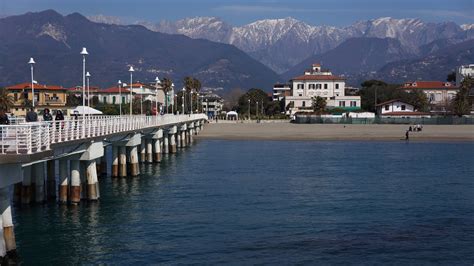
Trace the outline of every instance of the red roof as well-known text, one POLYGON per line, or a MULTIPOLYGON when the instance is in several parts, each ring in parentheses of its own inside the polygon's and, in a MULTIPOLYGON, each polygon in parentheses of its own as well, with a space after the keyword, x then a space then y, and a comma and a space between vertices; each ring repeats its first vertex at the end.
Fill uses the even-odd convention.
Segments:
POLYGON ((124 93, 130 93, 130 90, 129 90, 125 88, 112 87, 110 88, 105 89, 101 90, 98 90, 97 93, 108 93, 112 94, 121 92, 124 93))
POLYGON ((391 100, 377 104, 376 106, 379 106, 395 102, 399 102, 406 103, 404 102, 399 99, 394 99, 392 100, 391 100))
POLYGON ((338 76, 332 75, 304 75, 293 78, 292 80, 346 80, 343 78, 338 76))
POLYGON ((314 67, 318 67, 322 66, 318 63, 316 63, 311 65, 314 67))
MULTIPOLYGON (((67 90, 61 86, 55 85, 54 85, 35 84, 34 85, 34 89, 37 90, 67 90)), ((7 89, 12 90, 16 90, 31 89, 31 83, 21 83, 12 86, 8 86, 7 89)))
POLYGON ((449 82, 437 81, 415 81, 413 82, 408 82, 404 84, 402 88, 405 89, 457 89, 459 88, 449 82))

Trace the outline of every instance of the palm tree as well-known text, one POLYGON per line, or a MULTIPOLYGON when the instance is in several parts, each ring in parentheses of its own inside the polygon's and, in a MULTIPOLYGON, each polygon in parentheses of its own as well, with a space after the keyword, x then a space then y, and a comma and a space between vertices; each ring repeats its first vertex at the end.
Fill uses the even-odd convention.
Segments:
POLYGON ((184 83, 186 93, 188 93, 190 97, 189 96, 190 102, 189 102, 190 110, 189 108, 190 112, 192 110, 192 106, 190 106, 190 105, 192 102, 192 93, 194 85, 194 78, 188 76, 186 77, 185 77, 183 81, 184 83))
POLYGON ((7 111, 13 106, 14 102, 14 101, 13 97, 8 95, 8 91, 4 88, 3 88, 1 89, 0 90, 0 110, 7 111))
POLYGON ((170 79, 166 78, 164 78, 161 82, 162 87, 165 95, 165 103, 166 113, 168 113, 168 92, 171 91, 172 87, 172 81, 170 79))
POLYGON ((314 111, 318 114, 322 114, 326 108, 327 103, 325 99, 319 96, 317 96, 312 98, 312 106, 314 111))
MULTIPOLYGON (((193 88, 197 94, 198 93, 201 91, 201 86, 202 88, 201 82, 197 79, 193 78, 193 88)), ((197 98, 196 105, 198 109, 199 107, 199 103, 198 105, 199 98, 197 98)))

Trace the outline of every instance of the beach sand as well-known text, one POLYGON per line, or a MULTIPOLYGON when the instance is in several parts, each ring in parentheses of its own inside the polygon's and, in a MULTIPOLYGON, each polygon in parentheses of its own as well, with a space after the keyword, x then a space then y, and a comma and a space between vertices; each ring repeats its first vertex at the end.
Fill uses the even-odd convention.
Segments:
MULTIPOLYGON (((288 122, 281 122, 273 123, 214 123, 206 124, 203 131, 195 138, 202 139, 250 140, 370 140, 399 141, 405 139, 405 133, 409 126, 407 125, 388 125, 370 124, 366 125, 320 124, 292 124, 288 122)), ((410 140, 415 141, 474 141, 474 125, 423 125, 423 132, 410 132, 410 140)))

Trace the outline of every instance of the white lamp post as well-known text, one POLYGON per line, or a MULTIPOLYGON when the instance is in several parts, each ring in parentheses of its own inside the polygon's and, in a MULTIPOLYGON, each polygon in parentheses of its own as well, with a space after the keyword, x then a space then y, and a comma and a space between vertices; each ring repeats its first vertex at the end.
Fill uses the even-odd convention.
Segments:
POLYGON ((183 91, 182 100, 182 113, 185 114, 184 107, 185 109, 185 89, 183 86, 182 93, 183 91))
POLYGON ((140 112, 142 116, 143 114, 143 96, 144 90, 142 84, 140 87, 141 96, 140 94, 140 112))
POLYGON ((30 63, 31 73, 31 81, 32 97, 32 104, 33 110, 35 107, 35 102, 34 85, 34 66, 35 62, 33 58, 31 57, 28 63, 29 65, 30 63))
POLYGON ((91 75, 89 72, 86 72, 87 86, 87 106, 90 107, 90 82, 89 84, 91 75))
MULTIPOLYGON (((85 65, 86 61, 86 57, 88 54, 87 50, 84 46, 80 54, 83 56, 83 81, 82 92, 83 112, 82 116, 83 120, 83 124, 85 120, 85 88, 86 84, 85 77, 86 72, 85 69, 86 69, 85 65)), ((85 137, 85 128, 83 125, 82 130, 82 136, 85 137)))
POLYGON ((192 116, 193 112, 193 91, 191 87, 190 94, 190 113, 192 116))
POLYGON ((118 82, 119 90, 119 114, 121 117, 122 113, 122 109, 121 107, 122 103, 121 88, 122 83, 120 79, 118 82))
POLYGON ((132 95, 132 88, 133 74, 134 70, 133 66, 130 66, 129 70, 130 74, 130 115, 132 115, 132 104, 133 100, 132 95))
MULTIPOLYGON (((158 114, 158 86, 161 82, 159 78, 157 76, 155 79, 156 85, 156 89, 155 93, 156 91, 155 106, 155 110, 157 116, 158 114)), ((165 95, 165 100, 167 96, 168 95, 165 95)))
POLYGON ((248 101, 248 119, 251 120, 250 117, 250 104, 251 100, 249 98, 248 101))

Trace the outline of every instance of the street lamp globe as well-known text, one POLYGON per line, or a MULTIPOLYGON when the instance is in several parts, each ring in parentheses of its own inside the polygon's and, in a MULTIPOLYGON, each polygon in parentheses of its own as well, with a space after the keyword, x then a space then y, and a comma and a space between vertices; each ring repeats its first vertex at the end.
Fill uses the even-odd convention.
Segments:
POLYGON ((32 57, 30 57, 30 59, 28 63, 29 64, 35 64, 36 63, 32 57))
POLYGON ((88 55, 87 49, 84 47, 83 46, 81 53, 79 54, 84 55, 88 55))

